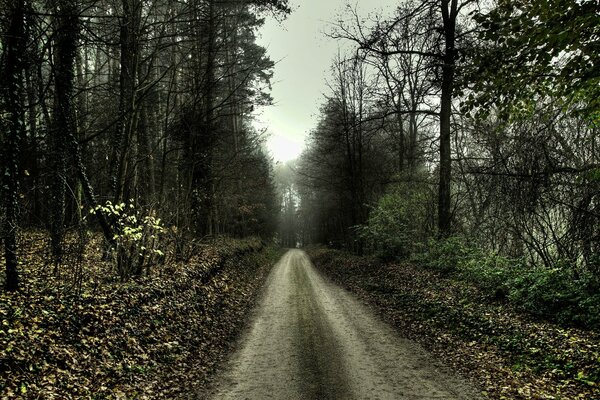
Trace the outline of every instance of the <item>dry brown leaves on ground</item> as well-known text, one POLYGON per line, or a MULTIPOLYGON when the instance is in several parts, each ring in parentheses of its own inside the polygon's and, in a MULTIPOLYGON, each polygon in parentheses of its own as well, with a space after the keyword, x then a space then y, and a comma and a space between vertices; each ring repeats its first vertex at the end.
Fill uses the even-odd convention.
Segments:
POLYGON ((203 386, 220 360, 227 354, 228 348, 240 329, 275 255, 257 240, 223 240, 202 246, 189 262, 171 262, 157 270, 151 275, 123 283, 112 280, 110 266, 102 261, 99 238, 92 240, 80 263, 75 267, 64 267, 56 273, 44 262, 42 233, 24 238, 23 290, 17 294, 0 293, 0 398, 42 398, 46 399, 93 398, 178 398, 190 396, 203 386), (77 283, 71 278, 76 275, 81 278, 77 283))

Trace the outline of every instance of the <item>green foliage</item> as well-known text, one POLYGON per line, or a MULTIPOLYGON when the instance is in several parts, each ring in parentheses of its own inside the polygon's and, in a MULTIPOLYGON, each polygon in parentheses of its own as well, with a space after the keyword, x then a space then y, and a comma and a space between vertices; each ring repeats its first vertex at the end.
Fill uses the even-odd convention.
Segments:
POLYGON ((460 268, 460 274, 463 279, 476 283, 487 294, 497 299, 502 299, 507 297, 511 289, 511 282, 523 271, 524 265, 524 261, 519 259, 512 259, 501 256, 495 253, 482 251, 478 249, 472 249, 469 256, 460 268))
POLYGON ((510 300, 521 308, 535 315, 554 320, 561 323, 573 323, 589 327, 600 326, 600 296, 597 290, 597 281, 591 276, 587 274, 581 277, 576 277, 570 265, 563 265, 548 269, 536 267, 521 271, 510 283, 511 288, 509 295, 510 300))
POLYGON ((469 99, 469 105, 478 107, 484 114, 492 104, 511 117, 527 115, 539 97, 550 96, 561 100, 567 109, 574 106, 593 123, 597 123, 600 106, 598 68, 599 64, 597 38, 600 31, 600 18, 595 0, 574 1, 552 0, 500 0, 494 9, 485 14, 476 14, 475 19, 481 26, 480 37, 483 41, 482 47, 476 50, 475 60, 472 64, 476 66, 469 79, 478 95, 469 99))
POLYGON ((582 173, 577 179, 578 182, 600 182, 600 168, 593 168, 589 170, 582 173))
POLYGON ((165 230, 161 224, 161 220, 157 218, 151 213, 143 216, 133 203, 126 204, 122 203, 116 205, 109 201, 104 206, 100 205, 90 211, 90 215, 99 209, 108 217, 112 224, 116 246, 112 251, 117 271, 122 280, 134 274, 140 276, 144 271, 148 272, 151 267, 159 263, 164 257, 164 252, 160 249, 161 237, 165 230))
POLYGON ((467 244, 462 238, 453 237, 442 240, 430 240, 426 251, 413 256, 413 260, 425 267, 446 273, 450 273, 461 279, 475 284, 487 298, 501 300, 506 300, 522 310, 537 316, 564 324, 572 324, 589 327, 600 327, 600 295, 598 279, 589 273, 575 275, 576 267, 567 262, 559 263, 550 269, 529 264, 522 259, 512 259, 467 244))
POLYGON ((451 237, 439 240, 429 239, 426 249, 421 253, 416 254, 412 256, 413 261, 432 269, 446 273, 458 271, 472 256, 472 250, 460 237, 451 237))
POLYGON ((403 182, 391 186, 386 193, 379 201, 377 205, 371 212, 367 224, 359 228, 359 234, 368 246, 372 250, 382 259, 392 259, 396 257, 407 257, 425 244, 430 233, 428 226, 429 209, 427 205, 431 203, 431 194, 424 185, 412 182, 403 182))

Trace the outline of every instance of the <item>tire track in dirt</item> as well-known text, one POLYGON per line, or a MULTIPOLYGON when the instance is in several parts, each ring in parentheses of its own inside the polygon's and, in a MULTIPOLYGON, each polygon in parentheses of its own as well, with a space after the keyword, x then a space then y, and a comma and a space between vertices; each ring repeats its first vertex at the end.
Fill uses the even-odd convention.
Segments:
POLYGON ((299 250, 290 250, 278 262, 268 278, 263 298, 256 310, 249 330, 240 343, 239 349, 230 360, 227 369, 210 395, 212 399, 304 399, 445 399, 477 399, 482 397, 463 380, 444 370, 435 359, 415 343, 402 338, 347 292, 323 278, 314 268, 307 255, 299 250))

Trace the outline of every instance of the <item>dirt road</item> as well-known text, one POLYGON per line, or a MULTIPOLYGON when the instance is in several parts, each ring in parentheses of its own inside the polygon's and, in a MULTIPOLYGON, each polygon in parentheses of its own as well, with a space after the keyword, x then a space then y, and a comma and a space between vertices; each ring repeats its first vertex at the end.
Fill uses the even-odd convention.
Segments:
POLYGON ((240 343, 240 348, 230 361, 228 368, 211 394, 213 399, 301 399, 305 400, 320 399, 476 399, 481 397, 463 381, 440 370, 430 355, 413 342, 401 338, 348 293, 320 276, 304 252, 290 249, 271 271, 262 301, 257 309, 249 331, 240 343))

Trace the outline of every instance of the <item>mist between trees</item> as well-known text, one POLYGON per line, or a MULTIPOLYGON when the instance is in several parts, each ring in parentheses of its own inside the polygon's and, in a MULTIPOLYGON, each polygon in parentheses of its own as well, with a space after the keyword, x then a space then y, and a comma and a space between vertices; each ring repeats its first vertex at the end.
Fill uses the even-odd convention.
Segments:
POLYGON ((557 398, 598 398, 600 371, 597 361, 600 320, 600 12, 597 0, 401 0, 390 14, 360 15, 349 5, 327 34, 344 48, 333 58, 319 117, 299 160, 274 165, 264 146, 265 135, 252 125, 254 109, 271 103, 270 84, 276 66, 255 38, 266 18, 284 19, 293 7, 287 0, 0 0, 0 270, 0 391, 6 398, 132 397, 175 398, 204 384, 230 349, 280 252, 264 243, 293 247, 319 243, 342 251, 312 247, 322 271, 353 287, 406 326, 416 326, 419 338, 459 352, 459 356, 476 369, 502 399, 505 387, 532 379, 557 398))
POLYGON ((65 236, 95 228, 105 236, 107 257, 113 257, 116 275, 124 280, 164 261, 163 237, 170 236, 176 256, 185 256, 187 242, 213 235, 276 237, 285 246, 320 243, 387 258, 429 256, 431 263, 456 265, 472 256, 493 264, 520 265, 514 280, 534 270, 550 281, 570 282, 597 297, 600 237, 600 167, 598 147, 599 99, 599 15, 596 1, 482 1, 470 0, 402 1, 391 15, 360 16, 350 6, 328 34, 351 47, 334 58, 319 121, 310 135, 307 149, 299 160, 273 169, 261 136, 250 124, 253 107, 270 103, 269 86, 274 64, 254 39, 265 18, 283 18, 290 11, 286 1, 62 0, 47 1, 3 0, 2 5, 2 232, 6 266, 5 288, 15 291, 19 287, 18 229, 47 229, 51 260, 58 272, 65 256, 65 236))
POLYGON ((40 228, 49 230, 51 257, 57 271, 64 258, 65 234, 92 228, 103 232, 121 279, 141 273, 161 257, 160 236, 168 230, 177 238, 176 251, 181 252, 185 242, 208 235, 259 236, 270 237, 276 227, 277 209, 271 175, 271 162, 264 148, 262 134, 251 127, 252 108, 271 102, 268 90, 274 64, 256 42, 256 32, 266 18, 284 18, 289 11, 285 0, 227 1, 58 0, 54 1, 3 0, 2 7, 2 206, 1 210, 6 266, 6 288, 13 291, 19 287, 18 228, 40 228))
POLYGON ((436 0, 400 2, 393 14, 361 16, 350 6, 328 34, 351 48, 333 59, 328 91, 322 103, 318 125, 311 131, 307 149, 298 160, 279 167, 278 180, 285 194, 282 235, 287 245, 321 243, 362 253, 374 253, 386 259, 407 258, 445 270, 461 269, 476 281, 485 282, 500 296, 527 297, 530 291, 538 291, 531 308, 543 313, 559 303, 577 303, 586 299, 596 304, 577 318, 584 320, 598 311, 600 259, 600 156, 598 138, 600 80, 598 43, 600 15, 597 2, 436 0))

